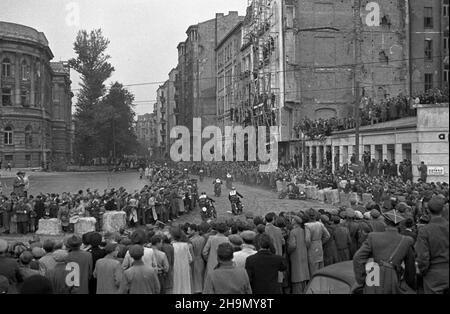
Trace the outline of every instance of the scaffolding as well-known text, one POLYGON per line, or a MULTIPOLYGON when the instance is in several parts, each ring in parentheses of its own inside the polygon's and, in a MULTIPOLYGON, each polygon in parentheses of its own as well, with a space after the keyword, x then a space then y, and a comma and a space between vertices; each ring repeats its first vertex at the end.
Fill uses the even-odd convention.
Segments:
POLYGON ((275 114, 277 106, 276 88, 272 88, 273 83, 272 78, 277 72, 277 68, 273 63, 272 55, 275 50, 276 42, 273 36, 274 18, 272 11, 273 7, 273 0, 248 0, 247 14, 244 22, 243 33, 243 45, 251 45, 253 49, 253 66, 251 70, 250 78, 252 94, 249 100, 251 111, 251 124, 257 126, 261 125, 268 126, 272 126, 276 124, 275 114))

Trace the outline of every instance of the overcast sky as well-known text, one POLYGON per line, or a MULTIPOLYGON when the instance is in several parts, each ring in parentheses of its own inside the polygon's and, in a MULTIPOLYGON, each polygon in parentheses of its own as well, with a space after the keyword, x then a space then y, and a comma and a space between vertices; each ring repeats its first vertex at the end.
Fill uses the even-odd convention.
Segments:
MULTIPOLYGON (((177 65, 177 44, 187 38, 185 32, 189 26, 215 17, 215 13, 227 13, 231 11, 238 11, 240 15, 244 15, 248 0, 84 0, 0 0, 0 20, 10 22, 27 25, 45 33, 55 57, 54 61, 66 60, 74 57, 73 43, 79 29, 87 29, 102 28, 104 34, 111 42, 107 52, 111 57, 110 61, 116 69, 109 81, 118 81, 124 84, 130 84, 165 81, 170 70, 177 65), (79 8, 78 26, 76 14, 79 8)), ((158 84, 151 85, 128 87, 135 95, 135 101, 140 102, 134 109, 139 114, 152 112, 158 84), (151 101, 145 103, 141 101, 151 101)), ((77 73, 72 71, 71 76, 73 83, 71 88, 77 91, 79 79, 77 73)))

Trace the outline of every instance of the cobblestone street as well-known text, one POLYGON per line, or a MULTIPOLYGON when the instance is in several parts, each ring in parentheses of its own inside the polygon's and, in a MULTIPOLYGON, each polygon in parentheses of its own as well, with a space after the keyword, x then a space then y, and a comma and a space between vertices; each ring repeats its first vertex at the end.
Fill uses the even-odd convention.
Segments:
MULTIPOLYGON (((36 175, 30 174, 30 195, 36 195, 41 192, 46 193, 55 193, 70 192, 75 193, 82 189, 87 189, 103 191, 105 189, 124 187, 129 191, 140 190, 148 181, 139 179, 137 172, 127 172, 117 173, 99 172, 91 173, 52 173, 52 175, 36 175)), ((311 207, 316 208, 331 208, 331 205, 325 204, 321 204, 315 201, 305 201, 284 199, 280 201, 276 192, 252 186, 235 183, 234 185, 243 196, 244 214, 250 211, 255 215, 264 215, 268 212, 296 211, 306 209, 311 207)), ((198 183, 198 189, 199 193, 204 192, 216 201, 215 207, 218 213, 218 217, 227 218, 233 216, 227 212, 231 210, 228 198, 228 191, 224 184, 222 188, 222 194, 220 198, 214 197, 212 178, 205 178, 203 182, 198 183)), ((199 223, 201 220, 198 207, 194 212, 181 216, 175 223, 195 222, 199 223)), ((3 194, 8 195, 12 190, 12 186, 13 178, 6 178, 1 181, 3 188, 3 194)))
MULTIPOLYGON (((280 200, 276 192, 252 186, 235 183, 234 185, 238 191, 245 197, 242 200, 244 207, 244 216, 246 212, 251 212, 255 215, 264 215, 267 213, 272 211, 277 213, 281 212, 305 210, 312 207, 317 209, 324 208, 332 208, 332 206, 327 204, 322 204, 315 201, 305 201, 284 199, 280 200)), ((216 201, 215 207, 218 213, 218 217, 231 217, 233 214, 226 212, 231 210, 230 203, 228 199, 229 190, 226 189, 225 184, 222 187, 222 194, 220 198, 214 197, 213 182, 213 178, 205 178, 203 182, 198 183, 199 188, 198 189, 199 193, 204 192, 209 196, 216 201)), ((198 210, 182 217, 176 222, 191 222, 193 221, 197 223, 201 221, 198 210)))

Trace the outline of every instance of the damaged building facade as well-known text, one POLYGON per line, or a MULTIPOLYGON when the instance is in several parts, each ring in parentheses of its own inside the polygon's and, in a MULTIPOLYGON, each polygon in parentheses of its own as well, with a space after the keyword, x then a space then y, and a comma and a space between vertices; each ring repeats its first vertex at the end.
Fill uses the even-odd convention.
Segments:
POLYGON ((38 31, 27 26, 12 23, 0 22, 0 89, 1 93, 0 104, 0 129, 2 133, 2 139, 0 143, 0 159, 3 165, 19 168, 49 167, 54 170, 64 170, 71 161, 74 131, 72 121, 72 98, 70 74, 70 70, 66 62, 50 62, 54 57, 44 33, 38 31))

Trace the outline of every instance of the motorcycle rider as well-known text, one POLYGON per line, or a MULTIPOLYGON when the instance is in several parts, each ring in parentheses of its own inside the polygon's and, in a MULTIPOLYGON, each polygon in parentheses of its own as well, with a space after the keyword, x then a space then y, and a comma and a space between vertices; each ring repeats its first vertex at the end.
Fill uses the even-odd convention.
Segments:
POLYGON ((232 181, 233 183, 232 175, 229 173, 227 173, 226 178, 226 184, 227 188, 231 189, 232 181))
POLYGON ((199 204, 200 208, 206 207, 210 206, 208 205, 216 202, 211 198, 206 195, 206 192, 202 192, 200 196, 199 197, 199 204))
POLYGON ((208 217, 209 215, 214 216, 215 214, 215 210, 213 204, 215 201, 211 198, 207 196, 205 192, 202 192, 199 198, 199 206, 201 210, 201 214, 202 216, 207 213, 208 213, 208 217), (205 208, 206 210, 203 209, 205 208))
POLYGON ((214 191, 216 196, 220 196, 221 190, 221 186, 223 183, 221 179, 219 178, 217 178, 213 183, 214 187, 214 191))
POLYGON ((241 202, 240 198, 243 198, 243 196, 237 191, 235 187, 232 187, 231 191, 229 193, 229 199, 231 203, 233 209, 233 205, 235 204, 237 210, 239 207, 239 205, 241 202))
POLYGON ((199 178, 200 182, 203 182, 204 176, 204 171, 201 167, 200 169, 199 172, 199 178))

